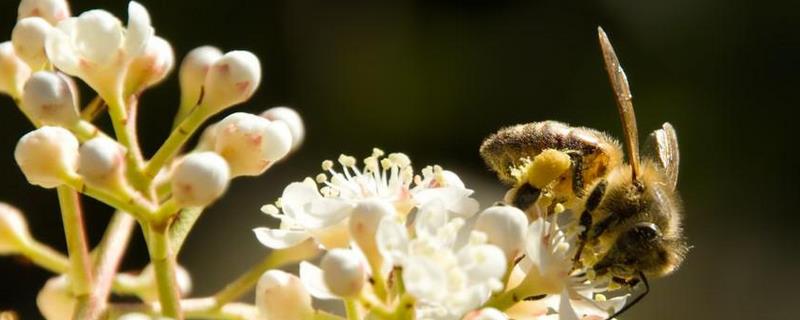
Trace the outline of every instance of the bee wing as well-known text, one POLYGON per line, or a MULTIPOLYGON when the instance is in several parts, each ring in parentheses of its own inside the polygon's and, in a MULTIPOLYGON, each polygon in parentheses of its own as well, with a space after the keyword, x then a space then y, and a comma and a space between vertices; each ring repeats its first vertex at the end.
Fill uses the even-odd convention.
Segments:
POLYGON ((606 69, 614 92, 622 124, 624 135, 624 140, 628 159, 632 168, 632 172, 633 180, 637 180, 641 172, 640 165, 638 135, 637 125, 632 102, 632 97, 628 81, 608 37, 602 28, 598 26, 598 35, 606 69))
POLYGON ((649 136, 645 144, 645 152, 647 156, 653 158, 657 163, 663 167, 669 186, 674 190, 677 184, 679 169, 679 147, 676 132, 670 123, 663 123, 662 128, 652 132, 649 136))

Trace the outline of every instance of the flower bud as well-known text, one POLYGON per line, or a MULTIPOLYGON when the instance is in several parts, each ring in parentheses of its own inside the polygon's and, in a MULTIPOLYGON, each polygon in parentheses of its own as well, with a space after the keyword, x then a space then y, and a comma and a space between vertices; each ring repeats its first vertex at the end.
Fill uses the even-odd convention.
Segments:
MULTIPOLYGON (((352 238, 370 262, 373 267, 378 265, 381 257, 376 241, 376 233, 380 222, 384 217, 391 216, 395 211, 394 207, 388 202, 376 200, 365 200, 358 203, 353 210, 349 220, 349 228, 352 238)), ((373 270, 373 272, 378 272, 378 270, 373 270)))
POLYGON ((48 60, 44 47, 44 43, 47 35, 53 27, 45 19, 38 17, 28 17, 18 21, 12 32, 11 38, 14 49, 17 55, 23 60, 34 70, 40 70, 44 67, 48 60))
POLYGON ((39 292, 36 299, 36 303, 42 316, 48 320, 71 320, 77 301, 72 292, 69 279, 65 274, 49 279, 44 286, 39 292))
POLYGON ((340 297, 349 298, 359 295, 364 284, 365 278, 365 270, 359 258, 352 251, 345 249, 332 249, 322 258, 320 267, 323 272, 323 279, 326 286, 332 293, 340 297))
POLYGON ((60 127, 45 126, 24 135, 19 141, 15 150, 15 158, 18 165, 26 177, 29 183, 47 188, 53 188, 63 184, 63 178, 75 175, 78 157, 78 141, 72 133, 60 127))
POLYGON ((305 131, 304 125, 301 116, 293 109, 288 107, 280 106, 278 107, 271 108, 263 112, 260 116, 273 121, 281 120, 286 123, 292 135, 292 150, 296 150, 301 144, 304 139, 305 131))
MULTIPOLYGON (((148 264, 131 285, 133 286, 134 293, 141 299, 146 302, 151 303, 159 301, 158 290, 154 269, 152 264, 148 264)), ((188 295, 191 291, 192 287, 192 283, 191 276, 185 268, 179 265, 176 265, 175 272, 175 279, 179 290, 182 296, 188 295)))
POLYGON ((12 42, 9 41, 0 43, 0 94, 6 94, 16 99, 20 97, 22 93, 24 84, 30 76, 31 72, 30 67, 21 59, 16 55, 12 42))
POLYGON ((214 63, 222 57, 222 52, 217 48, 210 46, 203 46, 191 50, 182 61, 179 72, 179 79, 181 91, 181 108, 190 108, 195 106, 199 101, 204 81, 209 70, 214 63))
POLYGON ((231 106, 245 101, 250 98, 257 88, 260 83, 261 75, 261 67, 258 58, 253 54, 247 51, 232 51, 227 53, 214 63, 209 70, 204 82, 204 92, 201 103, 206 108, 208 113, 214 113, 231 106))
POLYGON ((7 204, 0 202, 0 255, 17 253, 31 239, 25 218, 19 210, 7 204))
POLYGON ((256 292, 255 303, 258 309, 258 320, 271 320, 275 319, 288 320, 300 320, 307 319, 314 313, 311 297, 299 278, 292 274, 279 270, 269 270, 262 275, 259 280, 256 287, 256 292))
POLYGON ((198 140, 198 144, 195 148, 195 151, 214 151, 216 144, 217 131, 216 129, 218 124, 214 123, 206 127, 198 140))
POLYGON ((175 59, 173 49, 169 42, 158 36, 154 36, 149 39, 143 54, 138 56, 132 60, 128 68, 125 85, 126 91, 126 95, 135 94, 155 85, 163 80, 173 68, 175 59))
POLYGON ((116 189, 124 184, 124 163, 125 149, 115 141, 109 138, 100 136, 92 139, 86 142, 80 147, 79 152, 78 173, 82 176, 87 183, 102 186, 108 186, 112 189, 116 189))
POLYGON ((45 71, 41 71, 33 74, 24 86, 24 92, 22 98, 22 108, 32 117, 45 125, 52 125, 70 128, 79 122, 80 118, 71 87, 65 78, 55 73, 45 71))
POLYGON ((227 187, 229 180, 229 167, 225 159, 213 152, 199 152, 190 154, 181 159, 174 169, 172 180, 173 190, 173 196, 180 206, 187 207, 203 207, 208 205, 214 201, 223 194, 227 187))
POLYGON ((485 233, 488 238, 488 243, 495 245, 502 249, 507 259, 513 260, 524 250, 525 238, 528 223, 526 214, 518 208, 511 206, 493 206, 483 211, 478 217, 473 229, 485 233))
POLYGON ((258 116, 241 112, 237 112, 226 117, 216 125, 215 151, 226 159, 230 167, 232 176, 256 176, 261 174, 273 163, 287 154, 291 147, 291 133, 284 122, 273 122, 258 116))
POLYGON ((18 8, 18 20, 28 17, 41 17, 53 25, 66 18, 71 15, 69 7, 66 0, 22 0, 18 8))

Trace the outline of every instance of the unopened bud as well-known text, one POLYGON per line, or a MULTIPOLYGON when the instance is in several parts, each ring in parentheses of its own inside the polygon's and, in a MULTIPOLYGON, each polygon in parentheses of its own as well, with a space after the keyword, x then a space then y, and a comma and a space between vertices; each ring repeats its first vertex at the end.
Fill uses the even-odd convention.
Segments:
POLYGON ((314 313, 311 297, 299 278, 292 274, 279 270, 271 270, 264 273, 260 278, 256 287, 256 292, 255 303, 258 309, 258 320, 271 320, 275 319, 290 320, 300 320, 307 319, 314 313))
POLYGON ((273 121, 280 120, 285 122, 290 130, 292 135, 292 150, 296 150, 301 144, 304 139, 305 131, 304 125, 301 116, 293 109, 288 107, 281 106, 277 107, 271 108, 263 112, 260 116, 273 121))
POLYGON ((41 70, 46 64, 48 60, 44 47, 44 43, 47 35, 53 27, 52 25, 42 18, 38 17, 28 17, 18 21, 12 32, 11 38, 16 54, 30 66, 34 70, 41 70))
POLYGON ((0 255, 17 253, 31 239, 28 229, 26 221, 22 213, 16 208, 4 203, 0 203, 0 255))
POLYGON ((124 160, 125 152, 124 148, 115 141, 106 137, 96 137, 84 143, 79 150, 79 154, 78 173, 85 178, 86 183, 102 186, 107 186, 114 190, 121 187, 124 182, 124 160))
MULTIPOLYGON (((159 301, 158 288, 153 266, 151 264, 146 266, 132 284, 134 293, 145 302, 151 303, 159 301)), ((185 268, 179 265, 176 265, 175 272, 175 280, 182 297, 191 293, 192 283, 191 276, 185 268)))
POLYGON ((492 244, 502 249, 507 259, 511 260, 516 258, 524 249, 525 237, 528 223, 526 214, 518 208, 511 206, 493 206, 485 210, 479 215, 474 227, 475 230, 485 233, 488 239, 488 243, 492 244))
POLYGON ((354 252, 346 249, 331 249, 321 260, 320 267, 323 272, 323 280, 330 292, 340 297, 347 298, 351 298, 359 295, 364 284, 365 280, 365 272, 364 267, 359 259, 354 252))
POLYGON ((257 88, 260 83, 261 75, 261 67, 258 58, 253 54, 247 51, 231 51, 224 55, 212 65, 204 81, 204 91, 201 103, 209 113, 214 113, 231 106, 245 101, 250 98, 257 88))
POLYGON ((195 106, 199 101, 204 81, 209 70, 214 63, 222 57, 222 52, 217 48, 210 46, 203 46, 191 50, 184 58, 180 66, 179 75, 179 79, 181 91, 181 108, 190 108, 195 106))
POLYGON ((28 17, 41 17, 48 21, 50 24, 55 25, 60 21, 67 18, 71 15, 69 6, 66 0, 22 0, 18 8, 18 20, 28 17))
POLYGON ((9 41, 0 43, 0 94, 6 94, 16 99, 20 97, 22 93, 24 84, 30 76, 31 72, 30 67, 20 58, 16 55, 12 42, 9 41))
POLYGON ((213 151, 216 145, 216 141, 217 131, 216 132, 217 124, 215 123, 206 127, 199 139, 195 151, 213 151))
MULTIPOLYGON (((380 221, 385 217, 393 215, 395 211, 394 207, 390 204, 384 201, 374 200, 365 200, 358 203, 352 212, 349 222, 349 227, 352 238, 370 262, 372 267, 380 265, 381 257, 376 241, 376 234, 380 221)), ((372 270, 372 272, 381 272, 378 270, 372 270)))
POLYGON ((271 164, 285 156, 291 148, 291 133, 284 122, 273 122, 258 116, 241 112, 237 112, 226 117, 216 125, 215 151, 226 159, 230 166, 232 176, 257 176, 264 172, 271 164))
POLYGON ((188 155, 182 158, 176 166, 174 170, 172 179, 173 189, 173 196, 180 206, 187 207, 203 207, 208 205, 214 201, 222 195, 228 186, 230 174, 228 165, 224 158, 213 152, 196 152, 188 155))
POLYGON ((53 188, 62 184, 64 178, 76 175, 76 171, 78 156, 78 141, 72 133, 61 127, 45 126, 24 135, 19 141, 15 150, 15 158, 18 165, 26 177, 29 183, 47 188, 53 188))
POLYGON ((32 117, 45 125, 55 125, 69 128, 76 124, 80 119, 79 113, 76 105, 72 90, 65 77, 51 72, 41 71, 33 74, 24 86, 24 92, 22 98, 22 108, 32 117))
POLYGON ((39 292, 36 299, 36 303, 42 316, 48 320, 71 320, 77 301, 76 297, 72 294, 71 285, 69 279, 65 274, 52 278, 47 281, 44 286, 39 292))
POLYGON ((127 95, 134 94, 159 83, 166 77, 173 68, 175 59, 173 49, 169 42, 158 36, 154 36, 149 39, 143 54, 138 56, 132 60, 129 66, 125 86, 127 95))

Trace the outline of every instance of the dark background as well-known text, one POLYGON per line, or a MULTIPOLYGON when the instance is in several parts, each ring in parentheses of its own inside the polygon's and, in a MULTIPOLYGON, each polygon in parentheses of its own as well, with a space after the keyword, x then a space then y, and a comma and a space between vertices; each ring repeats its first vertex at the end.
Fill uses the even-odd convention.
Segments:
MULTIPOLYGON (((797 317, 800 257, 797 253, 797 163, 794 159, 800 42, 800 12, 794 2, 705 0, 649 1, 563 1, 558 4, 536 1, 405 1, 364 3, 356 1, 166 1, 142 0, 151 13, 157 34, 171 41, 179 57, 198 45, 213 44, 225 50, 249 49, 261 57, 265 77, 254 99, 234 110, 256 112, 275 105, 291 105, 301 112, 307 124, 307 139, 303 149, 259 178, 237 179, 225 197, 204 214, 179 260, 194 273, 194 297, 210 294, 263 257, 266 251, 255 239, 249 229, 271 222, 257 210, 262 204, 276 200, 285 184, 318 173, 320 161, 343 152, 366 157, 373 146, 409 154, 418 168, 433 162, 458 171, 487 206, 503 191, 476 154, 482 138, 504 125, 550 119, 597 128, 619 136, 621 131, 596 40, 597 24, 608 31, 632 84, 641 136, 668 120, 678 129, 682 159, 679 185, 686 207, 686 231, 693 248, 682 268, 669 278, 652 281, 653 293, 623 318, 632 319, 784 319, 797 317)), ((65 251, 55 192, 28 185, 12 159, 16 140, 31 129, 9 98, 0 96, 0 198, 25 210, 35 237, 65 251)), ((50 274, 14 258, 0 259, 0 309, 16 309, 26 318, 38 318, 34 297, 50 274)), ((166 136, 179 98, 175 74, 164 84, 146 93, 141 104, 140 131, 145 152, 151 155, 166 136)), ((90 241, 97 242, 112 210, 86 200, 90 241)), ((104 8, 126 20, 126 1, 75 1, 74 14, 93 8, 104 8)), ((16 17, 16 1, 1 1, 0 39, 8 39, 16 17)), ((146 249, 137 235, 125 260, 125 269, 141 268, 146 262, 146 249)))

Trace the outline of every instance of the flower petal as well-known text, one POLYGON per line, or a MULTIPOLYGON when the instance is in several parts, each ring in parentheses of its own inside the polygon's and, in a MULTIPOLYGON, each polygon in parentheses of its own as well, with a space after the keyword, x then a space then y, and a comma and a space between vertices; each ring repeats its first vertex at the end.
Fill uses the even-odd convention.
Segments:
POLYGON ((130 1, 128 8, 128 20, 126 37, 125 42, 125 48, 130 57, 135 57, 142 54, 150 38, 154 35, 154 30, 151 25, 151 21, 149 13, 142 5, 134 1, 130 1))
POLYGON ((304 261, 299 264, 299 276, 304 286, 313 297, 326 300, 335 299, 339 299, 338 297, 332 294, 325 284, 322 270, 318 267, 310 263, 304 261))
POLYGON ((395 265, 401 265, 405 256, 408 252, 409 236, 405 227, 405 226, 395 220, 391 217, 386 217, 379 223, 376 234, 376 242, 379 250, 386 260, 390 260, 395 265))
POLYGON ((277 249, 282 249, 291 247, 296 245, 311 237, 308 233, 299 231, 294 231, 278 229, 271 229, 263 227, 252 229, 260 243, 270 248, 277 249))
POLYGON ((72 44, 70 34, 74 34, 77 22, 76 18, 69 18, 60 22, 57 28, 52 28, 48 33, 45 42, 45 47, 46 53, 52 63, 60 70, 65 73, 76 76, 79 75, 79 58, 72 44))

